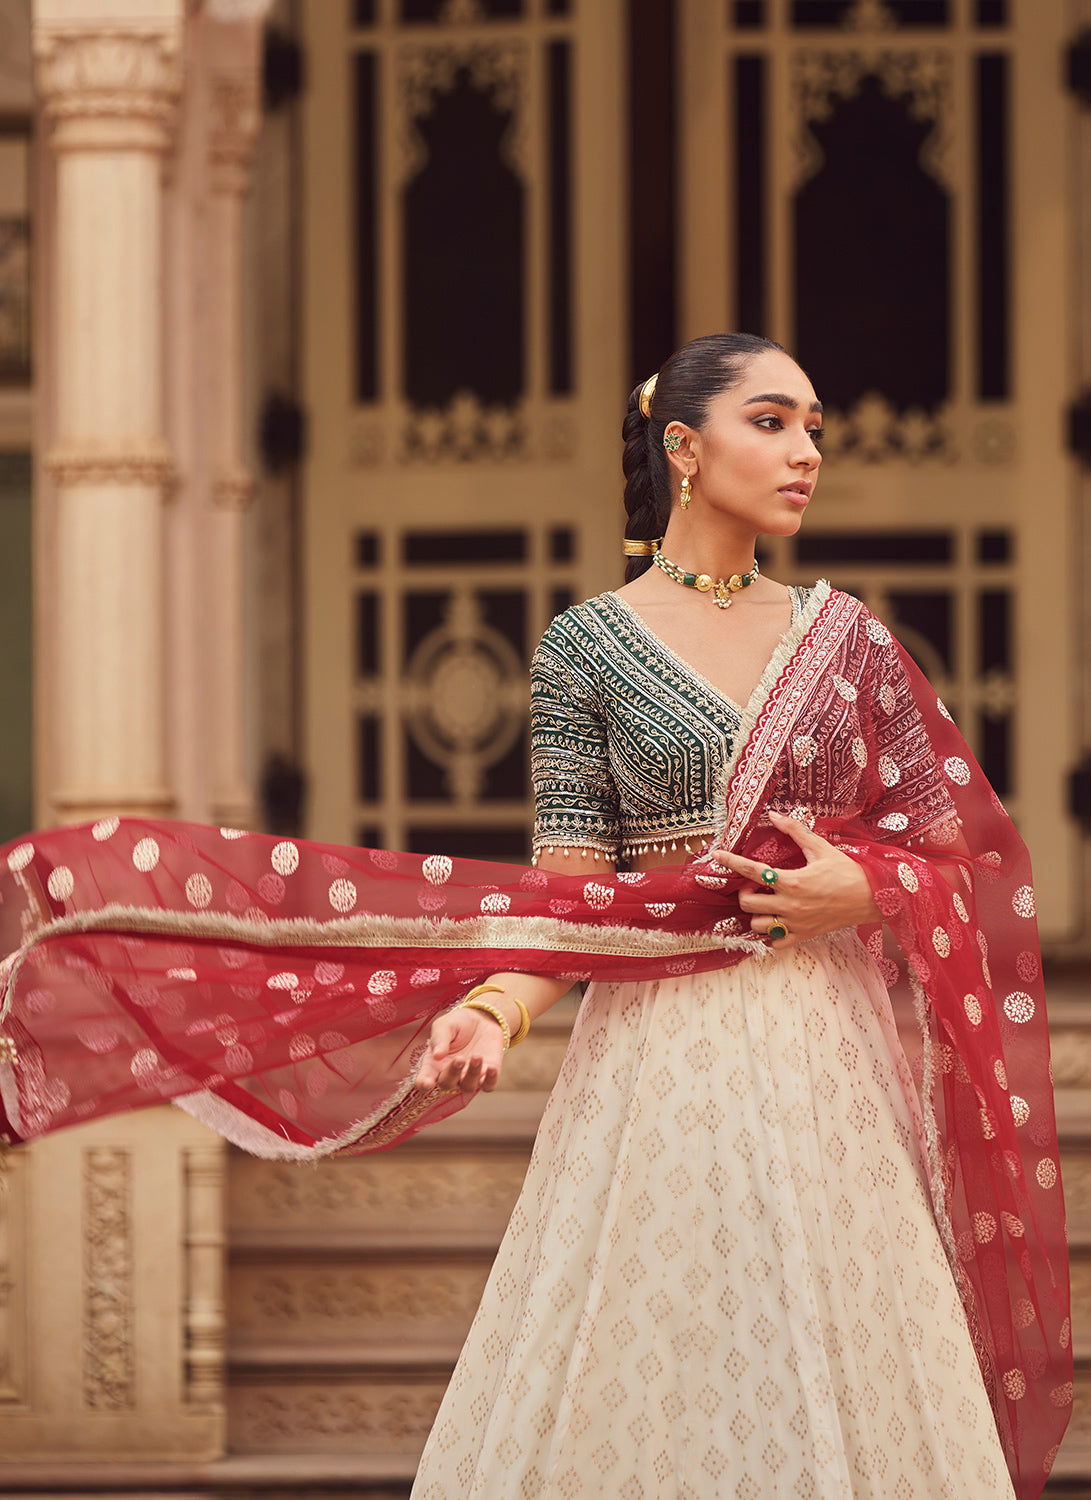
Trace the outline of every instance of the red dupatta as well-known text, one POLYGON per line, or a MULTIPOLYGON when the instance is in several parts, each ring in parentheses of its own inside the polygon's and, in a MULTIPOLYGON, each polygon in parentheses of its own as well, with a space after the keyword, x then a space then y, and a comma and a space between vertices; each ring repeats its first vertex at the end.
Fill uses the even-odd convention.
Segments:
MULTIPOLYGON (((765 955, 736 902, 741 880, 701 861, 653 872, 565 876, 459 860, 344 848, 176 823, 113 819, 34 835, 0 850, 0 978, 0 1091, 12 1138, 30 1139, 69 1124, 172 1099, 248 1150, 288 1159, 385 1148, 462 1107, 462 1096, 415 1093, 411 1081, 432 1019, 490 971, 515 970, 577 978, 645 979, 698 971, 765 955)), ((780 867, 799 864, 799 848, 771 830, 769 807, 799 815, 863 864, 898 952, 887 957, 879 928, 863 934, 892 988, 912 994, 921 1046, 920 1088, 937 1218, 950 1253, 1020 1500, 1038 1497, 1068 1418, 1072 1398, 1067 1266, 1044 1002, 1027 852, 935 695, 886 630, 856 601, 822 586, 771 664, 728 773, 719 843, 780 867)))

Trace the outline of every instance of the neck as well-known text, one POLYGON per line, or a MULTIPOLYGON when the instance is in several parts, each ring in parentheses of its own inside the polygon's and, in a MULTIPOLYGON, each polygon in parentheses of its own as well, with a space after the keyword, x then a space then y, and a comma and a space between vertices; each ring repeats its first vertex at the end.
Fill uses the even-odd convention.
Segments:
POLYGON ((725 535, 719 527, 714 530, 680 524, 672 517, 662 540, 660 549, 665 559, 677 564, 687 571, 708 573, 714 578, 724 578, 749 572, 754 563, 756 534, 733 536, 725 535))

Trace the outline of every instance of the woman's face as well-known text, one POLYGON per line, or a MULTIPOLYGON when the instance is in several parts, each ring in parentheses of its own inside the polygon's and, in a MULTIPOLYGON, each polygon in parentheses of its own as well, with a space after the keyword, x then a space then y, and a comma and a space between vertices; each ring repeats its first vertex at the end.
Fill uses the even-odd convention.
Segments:
POLYGON ((740 382, 711 401, 707 421, 700 431, 691 433, 689 446, 693 507, 688 514, 696 520, 699 508, 710 507, 757 534, 790 535, 796 532, 813 491, 821 458, 816 442, 821 433, 821 407, 810 381, 793 359, 779 351, 765 351, 751 359, 740 382))

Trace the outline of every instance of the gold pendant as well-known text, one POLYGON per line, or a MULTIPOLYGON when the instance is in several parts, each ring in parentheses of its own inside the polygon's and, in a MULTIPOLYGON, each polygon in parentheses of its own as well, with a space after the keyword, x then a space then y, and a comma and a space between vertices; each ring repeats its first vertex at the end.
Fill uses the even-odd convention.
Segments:
POLYGON ((722 609, 730 607, 732 603, 732 593, 722 578, 715 583, 714 598, 716 605, 722 609))

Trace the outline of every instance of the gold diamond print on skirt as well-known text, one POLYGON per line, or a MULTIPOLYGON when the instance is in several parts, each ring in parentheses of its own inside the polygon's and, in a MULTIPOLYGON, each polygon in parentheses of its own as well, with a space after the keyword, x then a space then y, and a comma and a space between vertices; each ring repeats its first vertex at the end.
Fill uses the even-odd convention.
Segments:
POLYGON ((709 975, 657 984, 594 986, 588 991, 539 1134, 527 1181, 419 1469, 414 1500, 565 1500, 608 1496, 628 1500, 960 1500, 1013 1495, 993 1421, 926 1191, 916 1099, 880 977, 856 939, 839 936, 709 975))

